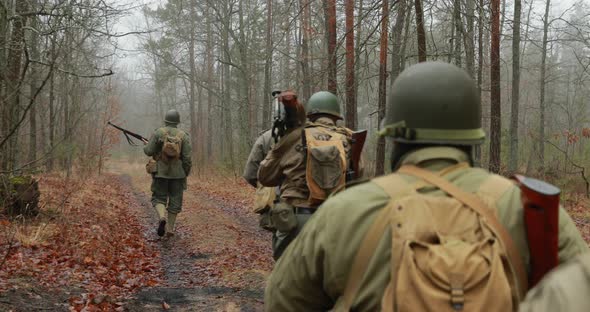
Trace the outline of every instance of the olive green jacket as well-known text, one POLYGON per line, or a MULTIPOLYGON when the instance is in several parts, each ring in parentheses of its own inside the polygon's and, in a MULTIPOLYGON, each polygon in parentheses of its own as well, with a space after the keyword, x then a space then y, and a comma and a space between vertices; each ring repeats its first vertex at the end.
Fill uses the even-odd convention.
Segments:
POLYGON ((521 312, 551 312, 556 311, 579 312, 586 312, 590 310, 590 253, 586 253, 578 256, 575 260, 561 266, 547 275, 539 284, 528 293, 519 310, 521 312))
POLYGON ((144 153, 148 156, 150 156, 157 160, 157 171, 153 176, 157 178, 176 179, 186 178, 190 173, 192 165, 191 155, 192 149, 190 139, 187 133, 181 130, 176 128, 176 126, 169 125, 164 127, 156 129, 150 138, 149 142, 144 148, 144 153), (181 159, 173 160, 166 162, 160 159, 160 155, 163 144, 162 138, 167 131, 169 135, 173 136, 177 135, 180 130, 184 133, 182 138, 181 149, 181 159))
POLYGON ((258 180, 257 176, 260 164, 265 158, 268 153, 271 149, 273 145, 272 130, 267 130, 261 135, 257 139, 254 144, 250 153, 244 169, 243 177, 251 186, 257 187, 258 180))
MULTIPOLYGON (((283 136, 261 163, 258 173, 258 179, 261 184, 268 187, 281 186, 281 199, 286 202, 294 206, 313 208, 309 203, 309 191, 306 179, 306 150, 303 145, 303 127, 293 129, 283 136)), ((316 128, 320 127, 329 130, 342 138, 347 155, 350 155, 351 138, 349 130, 343 127, 338 127, 331 118, 321 117, 314 122, 307 122, 304 129, 309 132, 317 139, 326 134, 316 128)))
MULTIPOLYGON (((265 294, 266 311, 325 311, 331 308, 343 293, 353 261, 361 242, 378 213, 389 202, 389 197, 381 187, 371 181, 348 189, 328 199, 317 211, 278 261, 269 279, 265 294)), ((379 311, 381 299, 390 277, 391 232, 387 230, 385 239, 380 241, 376 252, 367 269, 366 275, 353 306, 354 311, 379 311)), ((507 229, 521 253, 522 259, 529 269, 529 257, 519 188, 514 186, 503 194, 497 202, 495 207, 499 220, 507 229)), ((468 155, 461 151, 450 147, 431 147, 418 150, 408 154, 403 160, 403 164, 413 164, 429 170, 439 171, 455 163, 469 161, 468 155)), ((571 219, 562 208, 559 215, 559 258, 562 263, 589 249, 571 219)), ((487 171, 479 168, 463 168, 444 175, 447 179, 465 191, 475 193, 483 181, 491 175, 487 171)), ((431 195, 444 196, 443 192, 430 186, 426 191, 431 195)), ((417 180, 409 176, 403 176, 410 183, 417 180)))

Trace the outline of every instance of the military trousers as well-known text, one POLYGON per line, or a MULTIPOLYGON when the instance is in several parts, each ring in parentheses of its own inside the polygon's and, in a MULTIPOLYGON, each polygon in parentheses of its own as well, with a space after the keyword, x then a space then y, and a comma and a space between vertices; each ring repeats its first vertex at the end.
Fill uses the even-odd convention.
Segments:
POLYGON ((278 260, 290 243, 292 242, 302 229, 306 222, 311 218, 312 214, 308 213, 302 214, 296 213, 295 216, 297 221, 297 225, 294 229, 289 232, 283 232, 276 230, 273 235, 272 239, 272 243, 273 255, 274 260, 278 260))
POLYGON ((183 192, 186 188, 186 178, 178 179, 171 179, 159 178, 153 177, 151 186, 152 196, 151 202, 154 208, 158 204, 162 204, 167 207, 167 212, 176 214, 182 211, 183 192))

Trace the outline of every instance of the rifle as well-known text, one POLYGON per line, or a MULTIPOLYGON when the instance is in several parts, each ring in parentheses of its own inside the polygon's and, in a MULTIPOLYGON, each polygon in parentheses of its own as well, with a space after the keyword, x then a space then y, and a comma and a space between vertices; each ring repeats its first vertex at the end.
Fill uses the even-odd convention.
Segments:
POLYGON ((529 288, 535 286, 543 277, 547 273, 559 264, 558 255, 558 235, 559 231, 558 224, 560 189, 548 183, 539 180, 518 175, 513 176, 518 183, 521 189, 524 209, 524 218, 531 262, 531 270, 529 280, 529 288))
POLYGON ((130 136, 141 141, 145 144, 146 144, 150 141, 144 137, 140 135, 125 129, 116 125, 115 125, 109 121, 108 120, 108 125, 109 125, 123 132, 128 142, 131 146, 138 146, 130 137, 130 136))
POLYGON ((287 90, 283 91, 273 91, 272 94, 274 98, 274 110, 275 114, 272 131, 272 135, 276 144, 281 137, 284 136, 287 130, 299 126, 305 122, 305 113, 302 105, 297 101, 297 95, 292 91, 287 90))
POLYGON ((367 134, 367 130, 361 130, 352 133, 351 161, 351 168, 347 171, 347 175, 346 180, 351 181, 360 178, 360 167, 359 169, 360 164, 361 154, 366 140, 367 134))
POLYGON ((283 106, 279 103, 279 97, 282 91, 274 91, 270 94, 273 96, 273 107, 274 115, 273 120, 274 118, 272 129, 271 131, 275 144, 277 143, 280 137, 284 136, 286 130, 285 123, 285 111, 283 106))

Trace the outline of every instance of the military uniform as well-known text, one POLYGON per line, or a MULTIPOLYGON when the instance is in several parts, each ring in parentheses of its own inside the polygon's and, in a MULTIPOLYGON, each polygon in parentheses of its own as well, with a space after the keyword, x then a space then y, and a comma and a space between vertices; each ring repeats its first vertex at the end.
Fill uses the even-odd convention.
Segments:
POLYGON ((522 312, 551 312, 556 311, 579 312, 585 312, 590 310, 590 252, 579 256, 575 259, 559 267, 547 275, 536 287, 529 291, 525 300, 521 305, 519 311, 522 312))
POLYGON ((187 187, 186 178, 190 173, 192 164, 191 159, 191 143, 188 134, 177 128, 177 123, 166 123, 166 126, 155 130, 148 143, 144 148, 144 152, 147 156, 151 156, 156 162, 156 171, 152 173, 152 181, 151 188, 152 196, 151 203, 158 213, 160 220, 158 230, 158 235, 163 236, 164 232, 173 234, 177 214, 181 212, 182 208, 183 194, 187 187), (181 139, 181 150, 179 159, 165 160, 160 155, 162 151, 163 139, 166 135, 175 137, 180 135, 181 139))
POLYGON ((254 144, 250 153, 244 169, 243 177, 248 183, 254 187, 257 187, 258 181, 258 171, 261 163, 271 149, 273 144, 272 131, 268 130, 261 135, 257 138, 254 144))
MULTIPOLYGON (((326 201, 279 260, 268 281, 265 298, 266 311, 322 311, 329 310, 343 293, 352 263, 361 242, 378 213, 389 201, 389 197, 382 188, 370 182, 347 189, 326 201)), ((391 233, 382 239, 370 265, 354 306, 354 311, 379 311, 383 293, 390 276, 391 233)), ((520 189, 515 186, 504 193, 495 206, 499 220, 508 230, 521 253, 524 263, 530 262, 522 215, 523 211, 520 196, 520 189)), ((413 164, 432 171, 439 171, 458 162, 469 161, 469 156, 460 150, 447 147, 433 147, 419 150, 408 155, 402 163, 413 164)), ((588 250, 587 244, 583 240, 571 219, 562 208, 559 215, 559 262, 565 262, 588 250)), ((445 177, 465 191, 476 193, 484 180, 491 175, 486 171, 478 168, 467 168, 451 173, 445 177)), ((429 193, 444 196, 440 190, 431 189, 429 193)), ((410 183, 415 181, 414 177, 404 176, 410 183)))
POLYGON ((341 118, 337 99, 333 94, 326 92, 318 92, 311 97, 308 104, 308 116, 312 121, 306 122, 305 126, 289 130, 268 154, 261 164, 258 173, 258 180, 262 185, 271 187, 280 185, 280 197, 281 203, 275 205, 275 212, 270 214, 275 216, 274 223, 286 223, 290 221, 275 220, 280 211, 294 209, 296 221, 291 220, 297 224, 293 230, 281 231, 281 226, 277 226, 277 230, 273 238, 273 256, 278 260, 284 249, 303 227, 303 226, 315 211, 319 204, 309 202, 310 192, 306 178, 307 161, 306 140, 306 133, 317 140, 324 141, 329 139, 325 136, 333 137, 342 141, 348 162, 350 161, 351 139, 351 130, 336 125, 336 120, 341 118))
MULTIPOLYGON (((407 69, 398 78, 392 88, 382 134, 393 138, 392 169, 396 170, 402 166, 412 165, 430 172, 445 173, 442 177, 468 196, 494 210, 498 220, 515 246, 512 250, 520 251, 516 257, 507 259, 512 270, 518 266, 513 260, 524 263, 524 269, 530 270, 530 259, 523 215, 520 189, 504 178, 491 174, 485 170, 468 166, 473 160, 471 154, 474 146, 483 142, 485 135, 481 127, 479 90, 471 78, 463 71, 453 65, 442 63, 421 63, 407 69), (489 186, 503 184, 501 189, 489 186)), ((355 258, 360 255, 367 259, 367 254, 358 254, 361 243, 381 212, 389 203, 395 191, 385 188, 385 181, 401 180, 420 190, 420 194, 444 197, 448 194, 426 182, 406 174, 396 173, 391 177, 358 185, 337 194, 324 202, 277 263, 268 281, 265 294, 265 311, 323 311, 342 307, 344 292, 347 286, 355 258)), ((368 261, 356 295, 351 298, 351 311, 381 311, 382 298, 392 278, 392 246, 399 237, 392 237, 392 229, 417 229, 411 225, 396 224, 385 228, 384 234, 373 238, 377 243, 368 261)), ((559 211, 559 260, 564 263, 589 250, 571 219, 564 210, 559 211)), ((523 292, 521 280, 510 284, 511 289, 518 300, 523 292)), ((396 289, 390 290, 386 294, 395 296, 396 289)), ((502 239, 503 246, 509 244, 502 239)))
POLYGON ((244 169, 243 178, 251 185, 256 188, 255 202, 254 203, 253 212, 259 214, 259 223, 260 227, 266 230, 275 231, 270 221, 270 210, 276 198, 276 188, 262 186, 258 181, 257 174, 261 163, 272 148, 273 142, 272 131, 268 130, 258 137, 254 144, 250 153, 244 169))

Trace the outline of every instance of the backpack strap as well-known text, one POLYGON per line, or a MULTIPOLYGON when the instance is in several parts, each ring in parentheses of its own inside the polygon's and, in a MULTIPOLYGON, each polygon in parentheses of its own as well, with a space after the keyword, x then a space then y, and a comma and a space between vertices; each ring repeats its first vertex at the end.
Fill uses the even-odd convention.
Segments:
POLYGON ((494 233, 501 241, 505 248, 509 262, 516 276, 517 288, 517 300, 523 300, 528 288, 527 283, 527 276, 522 259, 512 239, 506 229, 499 222, 492 210, 479 198, 473 194, 465 192, 450 182, 439 176, 427 170, 414 166, 409 165, 400 167, 398 172, 410 175, 424 180, 436 186, 464 204, 480 215, 489 226, 494 233))
MULTIPOLYGON (((340 306, 337 307, 336 311, 349 311, 355 299, 366 271, 369 263, 379 242, 391 220, 391 211, 392 207, 388 203, 379 213, 374 222, 369 229, 364 239, 359 248, 352 266, 345 290, 341 298, 340 306)), ((423 181, 417 181, 411 184, 405 180, 402 176, 395 174, 391 174, 373 179, 372 181, 383 189, 390 197, 390 202, 409 194, 413 193, 425 185, 423 181)), ((390 282, 383 296, 384 303, 382 307, 393 306, 394 301, 392 288, 395 284, 390 282)), ((451 166, 438 172, 439 175, 444 175, 455 171, 461 169, 469 167, 469 163, 463 162, 451 166)), ((392 277, 395 275, 397 262, 392 260, 392 277)), ((394 257, 393 246, 392 248, 392 257, 394 257)))
MULTIPOLYGON (((334 310, 343 311, 349 311, 352 305, 363 280, 365 274, 369 263, 379 242, 386 230, 390 222, 391 206, 388 204, 380 211, 367 232, 363 240, 355 257, 347 282, 346 287, 340 301, 340 306, 334 310)), ((395 198, 398 198, 414 191, 414 188, 399 175, 393 174, 373 179, 372 181, 379 186, 391 197, 390 202, 395 198)))

